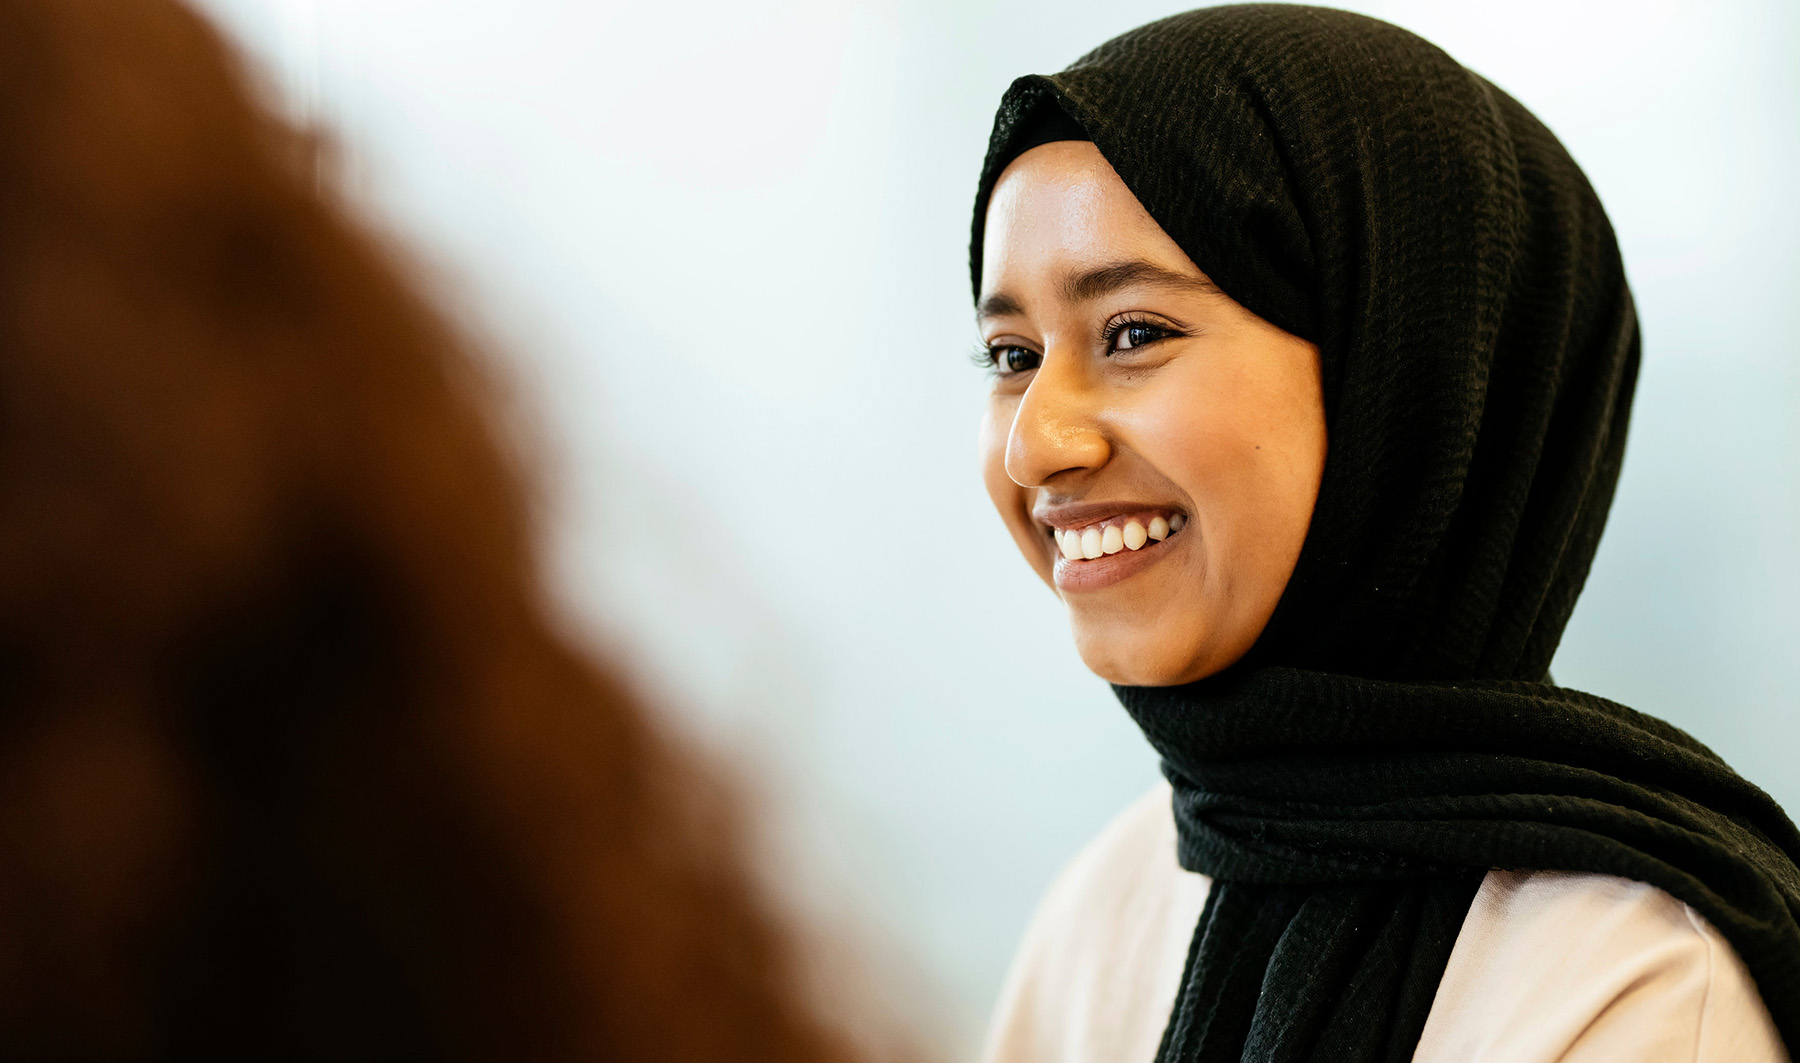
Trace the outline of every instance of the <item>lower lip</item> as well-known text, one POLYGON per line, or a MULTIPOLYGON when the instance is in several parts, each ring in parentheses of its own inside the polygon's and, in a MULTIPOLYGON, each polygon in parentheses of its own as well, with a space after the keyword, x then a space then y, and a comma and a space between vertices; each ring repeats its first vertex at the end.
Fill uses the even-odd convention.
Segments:
POLYGON ((1071 560, 1058 554, 1053 566, 1053 579, 1058 591, 1073 593, 1093 591, 1108 587, 1126 579, 1161 560, 1183 536, 1178 533, 1160 541, 1151 541, 1139 550, 1124 549, 1116 553, 1093 559, 1071 560))

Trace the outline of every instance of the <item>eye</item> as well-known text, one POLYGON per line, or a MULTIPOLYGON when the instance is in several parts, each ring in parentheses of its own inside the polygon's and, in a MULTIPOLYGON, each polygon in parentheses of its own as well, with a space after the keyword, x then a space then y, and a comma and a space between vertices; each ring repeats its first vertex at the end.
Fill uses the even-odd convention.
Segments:
POLYGON ((1017 346, 995 346, 987 348, 990 363, 1001 376, 1026 372, 1038 368, 1042 360, 1042 354, 1028 348, 1017 346))
POLYGON ((1135 349, 1175 335, 1175 330, 1143 320, 1127 320, 1113 324, 1108 328, 1104 336, 1109 354, 1135 349))

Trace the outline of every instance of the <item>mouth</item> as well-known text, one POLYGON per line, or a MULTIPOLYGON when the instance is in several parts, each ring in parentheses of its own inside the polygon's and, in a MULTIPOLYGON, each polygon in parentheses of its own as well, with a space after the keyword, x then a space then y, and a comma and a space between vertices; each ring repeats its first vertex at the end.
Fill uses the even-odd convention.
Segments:
POLYGON ((1046 533, 1054 550, 1053 579, 1059 591, 1097 590, 1121 581, 1166 555, 1169 542, 1178 539, 1189 520, 1185 514, 1173 509, 1118 511, 1096 518, 1078 514, 1046 522, 1046 533))
POLYGON ((1159 543, 1180 532, 1186 523, 1186 516, 1178 512, 1151 512, 1117 517, 1078 526, 1049 528, 1049 532, 1062 558, 1070 562, 1093 561, 1125 551, 1139 551, 1154 543, 1159 543))

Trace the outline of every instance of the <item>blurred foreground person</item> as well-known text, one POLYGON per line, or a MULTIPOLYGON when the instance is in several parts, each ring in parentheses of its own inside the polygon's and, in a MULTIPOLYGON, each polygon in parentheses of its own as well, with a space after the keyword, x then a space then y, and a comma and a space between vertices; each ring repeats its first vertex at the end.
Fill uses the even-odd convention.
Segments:
POLYGON ((504 453, 470 354, 376 242, 315 188, 310 143, 260 109, 218 36, 170 0, 0 0, 0 1057, 9 1058, 814 1060, 844 1056, 803 1005, 785 947, 754 895, 718 790, 655 733, 618 682, 560 639, 541 600, 523 485, 504 453))

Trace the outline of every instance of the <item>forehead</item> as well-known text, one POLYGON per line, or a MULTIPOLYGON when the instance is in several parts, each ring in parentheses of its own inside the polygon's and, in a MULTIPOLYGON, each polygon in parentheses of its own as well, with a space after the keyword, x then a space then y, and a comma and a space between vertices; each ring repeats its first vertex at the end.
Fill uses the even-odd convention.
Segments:
POLYGON ((1185 254, 1156 224, 1091 141, 1058 141, 1034 147, 1014 160, 998 178, 987 208, 982 246, 981 295, 1025 290, 1056 282, 1073 272, 1129 257, 1185 272, 1195 269, 1185 254))

